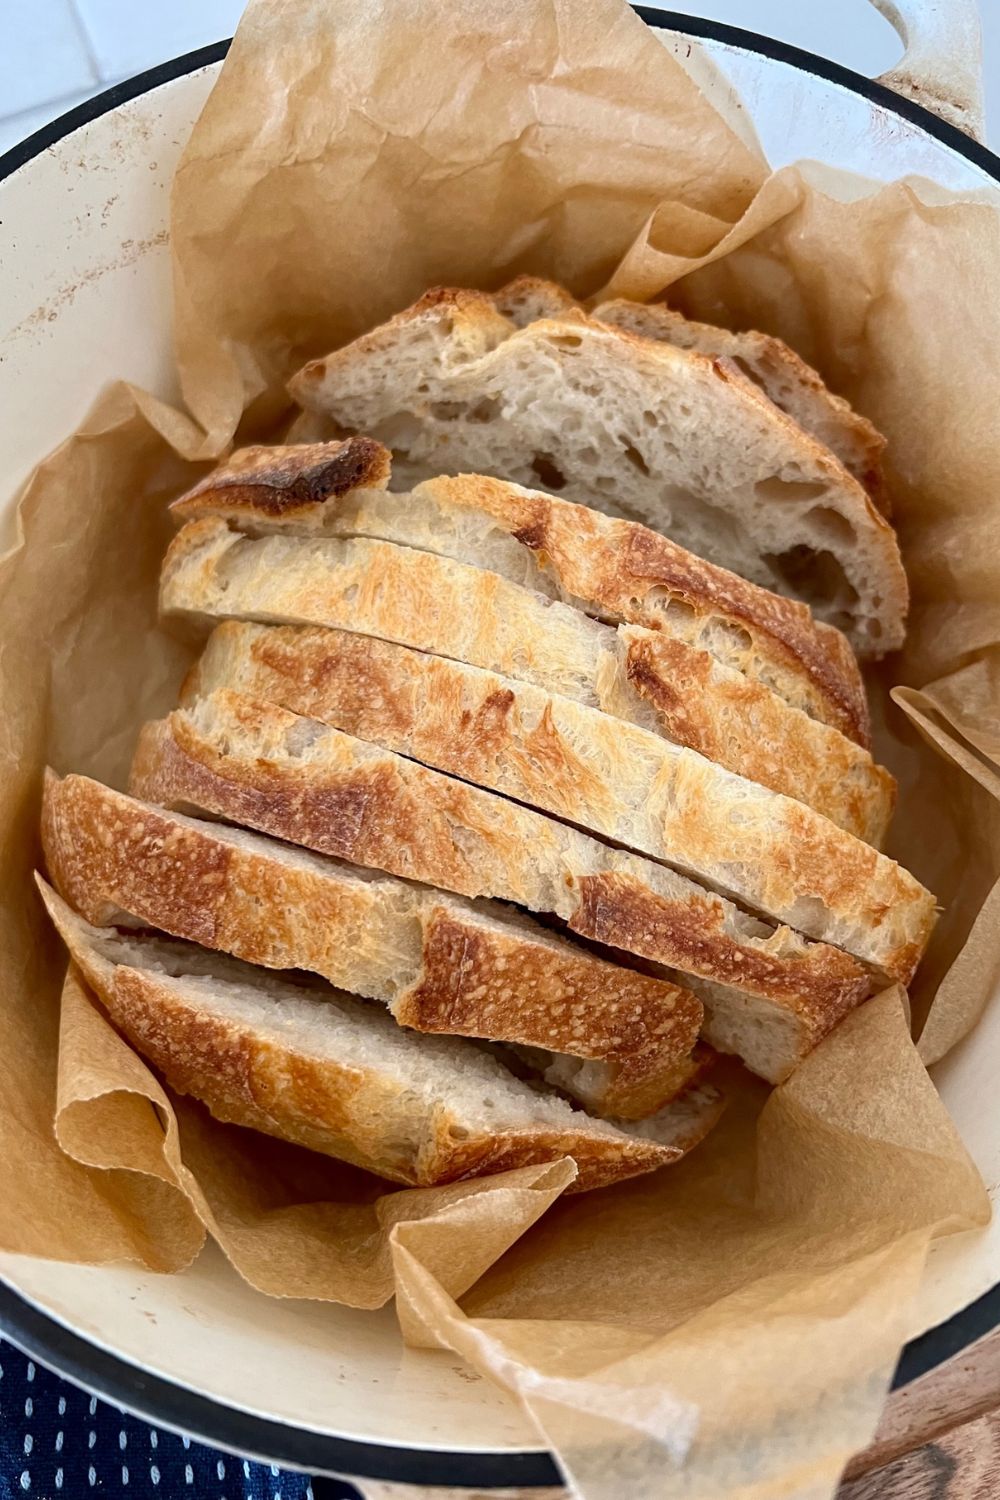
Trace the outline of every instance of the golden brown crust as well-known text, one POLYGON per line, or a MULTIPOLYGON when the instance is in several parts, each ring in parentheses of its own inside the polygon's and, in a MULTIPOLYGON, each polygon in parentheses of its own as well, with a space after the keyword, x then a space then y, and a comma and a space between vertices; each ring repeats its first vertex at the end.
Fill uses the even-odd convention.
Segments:
POLYGON ((359 488, 385 489, 390 477, 391 454, 381 443, 366 437, 353 437, 340 441, 279 447, 259 446, 237 450, 199 483, 171 504, 170 511, 183 521, 212 507, 213 512, 236 519, 248 512, 275 520, 288 519, 327 501, 336 500, 359 488))
POLYGON ((743 675, 713 683, 713 658, 662 632, 626 636, 624 667, 627 680, 641 699, 655 709, 658 724, 669 738, 748 779, 806 803, 867 843, 880 847, 892 815, 896 790, 895 779, 846 737, 825 729, 821 741, 804 733, 790 739, 788 716, 780 713, 774 694, 743 675), (711 683, 715 711, 709 716, 700 709, 711 683), (746 725, 756 726, 756 735, 745 733, 746 725))
POLYGON ((475 929, 439 906, 424 924, 423 974, 392 1006, 397 1021, 416 1030, 520 1042, 575 1056, 606 1059, 613 1063, 613 1076, 602 1097, 602 1112, 625 1119, 640 1119, 652 1114, 693 1080, 692 1056, 702 1017, 702 1005, 688 992, 629 970, 606 965, 606 984, 598 993, 583 965, 575 976, 556 951, 531 951, 513 941, 502 947, 494 933, 475 929))
POLYGON ((177 1092, 198 1098, 218 1120, 257 1130, 346 1161, 406 1186, 432 1186, 573 1156, 579 1166, 576 1191, 602 1186, 673 1163, 684 1153, 679 1148, 625 1138, 608 1139, 542 1128, 498 1135, 472 1136, 442 1109, 428 1124, 428 1134, 417 1152, 364 1123, 370 1090, 379 1086, 365 1072, 288 1051, 220 1019, 178 1002, 166 987, 150 975, 118 965, 112 982, 95 984, 114 1023, 177 1092))
POLYGON ((378 1128, 371 1102, 382 1086, 370 1073, 295 1053, 178 1003, 154 977, 118 966, 113 986, 105 985, 99 993, 115 1023, 176 1091, 197 1097, 218 1120, 254 1129, 335 1157, 407 1186, 434 1186, 573 1156, 580 1172, 571 1189, 577 1193, 609 1185, 678 1161, 706 1133, 715 1119, 693 1127, 682 1146, 626 1137, 605 1138, 570 1129, 535 1128, 476 1135, 442 1108, 428 1122, 427 1134, 416 1152, 378 1128))
MULTIPOLYGON (((61 781, 48 772, 43 800, 42 837, 49 874, 61 895, 93 924, 106 925, 120 910, 168 933, 270 968, 307 969, 348 990, 359 986, 357 974, 342 953, 346 933, 370 929, 377 942, 380 920, 375 897, 341 879, 296 869, 213 835, 211 826, 190 827, 167 812, 75 775, 61 781)), ((397 995, 391 1009, 399 1022, 417 1030, 520 1043, 609 1062, 612 1075, 601 1102, 602 1112, 633 1120, 654 1113, 692 1080, 691 1055, 703 1017, 700 1001, 677 986, 619 967, 575 947, 535 941, 532 930, 479 923, 463 908, 410 896, 422 938, 414 978, 397 995)), ((370 986, 359 991, 386 1000, 390 995, 370 986)))
POLYGON ((708 1127, 681 1147, 625 1137, 613 1140, 583 1135, 568 1130, 564 1132, 538 1130, 527 1140, 500 1137, 456 1138, 447 1124, 442 1123, 420 1167, 429 1183, 444 1183, 494 1174, 572 1156, 578 1166, 578 1176, 566 1190, 567 1196, 608 1186, 676 1162, 707 1133, 708 1127))
POLYGON ((107 925, 122 911, 153 928, 268 968, 311 970, 336 985, 343 982, 331 969, 337 958, 330 940, 340 931, 355 929, 370 916, 370 900, 345 883, 290 869, 214 836, 210 824, 197 828, 179 823, 170 812, 116 792, 85 777, 71 775, 62 780, 47 771, 42 805, 42 844, 49 876, 63 898, 95 926, 107 925))
POLYGON ((870 746, 870 723, 864 685, 851 646, 839 631, 815 621, 806 605, 768 591, 698 557, 643 525, 609 518, 585 507, 539 493, 526 491, 487 476, 461 475, 427 482, 434 492, 458 507, 473 505, 484 511, 535 554, 542 568, 553 573, 567 594, 598 607, 611 618, 661 630, 660 609, 671 598, 700 614, 718 615, 766 639, 769 655, 796 673, 804 672, 827 711, 823 718, 866 749, 870 746))
MULTIPOLYGON (((429 481, 420 487, 456 506, 481 510, 535 555, 542 568, 552 573, 566 594, 616 620, 662 629, 661 608, 669 597, 702 616, 718 617, 750 632, 759 648, 784 671, 801 679, 814 700, 814 714, 866 748, 871 744, 866 693, 852 649, 842 633, 813 619, 807 606, 756 585, 698 557, 638 523, 615 520, 580 505, 483 476, 468 474, 429 481)), ((310 492, 309 474, 323 471, 323 451, 347 444, 313 445, 306 447, 251 450, 266 475, 269 455, 271 470, 284 474, 288 487, 244 484, 241 455, 235 455, 172 506, 182 518, 220 516, 237 523, 253 514, 265 522, 293 522, 347 491, 310 492), (305 462, 304 490, 296 495, 289 476, 305 462)), ((351 440, 382 450, 368 439, 351 440)), ((363 487, 385 487, 368 478, 363 487)))
MULTIPOLYGON (((556 859, 549 830, 559 828, 543 816, 413 766, 414 808, 406 787, 391 779, 381 781, 382 802, 369 801, 372 819, 388 827, 385 838, 363 826, 345 832, 330 823, 329 813, 336 805, 323 777, 297 778, 286 769, 259 760, 249 766, 224 755, 195 733, 182 713, 144 728, 133 769, 132 792, 155 801, 193 806, 291 841, 367 864, 472 895, 494 894, 526 905, 533 859, 556 859), (501 890, 490 871, 502 873, 501 890)), ((594 873, 574 867, 572 856, 561 880, 569 926, 582 936, 712 981, 750 990, 789 1008, 813 1006, 841 1014, 870 993, 871 978, 863 966, 837 948, 796 938, 780 928, 765 942, 750 943, 727 931, 724 906, 708 890, 684 900, 667 897, 635 877, 617 874, 608 850, 608 871, 594 873)), ((345 772, 355 779, 360 768, 345 772)))
POLYGON ((717 907, 707 898, 702 905, 671 903, 627 875, 611 872, 581 876, 572 883, 579 904, 568 926, 586 938, 701 975, 713 981, 767 998, 802 1018, 809 1026, 828 1030, 871 993, 872 976, 844 951, 819 943, 782 945, 780 928, 771 951, 737 941, 726 932, 717 907))
MULTIPOLYGON (((808 715, 758 678, 758 654, 751 644, 717 643, 718 619, 699 626, 689 614, 669 613, 661 630, 598 624, 574 608, 547 600, 504 573, 473 567, 475 547, 471 536, 460 546, 461 560, 431 551, 435 518, 457 533, 465 518, 436 499, 428 512, 417 493, 397 499, 412 510, 414 530, 400 513, 401 541, 362 537, 267 536, 247 539, 225 519, 213 516, 189 523, 175 539, 164 562, 161 601, 164 612, 202 623, 217 618, 284 621, 345 629, 493 671, 597 707, 626 721, 653 728, 739 775, 807 803, 851 834, 880 845, 892 807, 893 782, 870 756, 835 728, 808 715), (626 653, 626 642, 639 639, 644 642, 626 653)), ((382 523, 388 532, 396 531, 396 519, 382 523)), ((361 526, 380 529, 374 517, 361 526)), ((316 518, 302 519, 308 531, 316 518)))
POLYGON ((244 1022, 206 1012, 159 975, 105 959, 92 949, 70 913, 61 912, 42 884, 42 895, 74 961, 103 1003, 113 1023, 176 1091, 199 1099, 218 1120, 254 1129, 338 1158, 405 1185, 430 1186, 573 1156, 579 1169, 575 1192, 607 1185, 676 1161, 708 1133, 721 1111, 721 1100, 690 1112, 690 1122, 667 1143, 626 1136, 598 1136, 571 1128, 533 1127, 476 1135, 441 1105, 429 1113, 421 1139, 400 1139, 380 1123, 380 1103, 397 1090, 373 1068, 354 1067, 274 1042, 244 1022))
MULTIPOLYGON (((924 944, 933 923, 934 900, 906 870, 797 801, 761 789, 637 727, 522 684, 381 641, 318 628, 235 626, 218 633, 202 665, 203 674, 218 663, 215 685, 281 704, 284 708, 577 824, 662 861, 677 862, 713 883, 734 885, 742 897, 777 920, 793 920, 807 896, 820 903, 825 914, 819 936, 834 929, 841 945, 902 978, 898 964, 912 962, 911 933, 924 944)), ((818 918, 807 910, 799 920, 816 929, 818 918)))
POLYGON ((429 1124, 428 1136, 416 1155, 375 1128, 364 1129, 371 1080, 361 1071, 295 1054, 188 1007, 174 1004, 163 986, 141 972, 117 968, 114 986, 105 986, 101 996, 115 1023, 176 1091, 198 1098, 218 1120, 258 1130, 346 1161, 406 1186, 429 1186, 487 1175, 572 1156, 580 1169, 573 1189, 586 1192, 675 1162, 685 1153, 681 1148, 628 1138, 606 1139, 571 1130, 538 1129, 474 1136, 443 1110, 429 1124))
MULTIPOLYGON (((492 839, 493 830, 484 824, 482 807, 472 791, 443 777, 430 796, 423 779, 432 774, 388 756, 352 764, 327 774, 304 770, 298 774, 260 758, 250 772, 200 737, 183 714, 174 714, 166 721, 146 725, 140 735, 130 779, 130 792, 139 798, 182 806, 192 805, 241 824, 335 857, 473 896, 483 894, 475 863, 455 845, 450 832, 456 826, 470 829, 476 838, 492 839)), ((248 731, 253 732, 253 705, 245 705, 241 713, 248 731)))
POLYGON ((352 1150, 346 1135, 351 1123, 350 1098, 363 1087, 363 1072, 326 1061, 320 1065, 279 1048, 221 1018, 176 1001, 169 988, 150 974, 120 965, 113 968, 113 982, 95 985, 114 1022, 142 1054, 161 1072, 173 1089, 200 1099, 218 1119, 256 1129, 364 1164, 364 1150, 352 1150))
POLYGON ((48 769, 45 774, 41 820, 41 838, 47 873, 63 899, 95 926, 106 926, 120 908, 171 933, 210 948, 221 947, 218 912, 228 884, 231 854, 221 842, 195 838, 171 822, 170 814, 137 803, 81 776, 60 779, 48 769), (155 908, 160 920, 147 916, 155 908), (148 858, 152 850, 160 857, 148 858))

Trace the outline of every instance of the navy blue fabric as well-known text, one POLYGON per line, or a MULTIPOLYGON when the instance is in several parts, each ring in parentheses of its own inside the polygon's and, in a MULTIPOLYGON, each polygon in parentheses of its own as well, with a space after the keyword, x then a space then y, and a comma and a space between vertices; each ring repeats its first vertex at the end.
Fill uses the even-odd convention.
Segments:
MULTIPOLYGON (((27 1358, 9 1344, 0 1342, 0 1500, 112 1500, 314 1500, 310 1477, 234 1457, 153 1428, 73 1386, 27 1358)), ((348 1500, 358 1492, 334 1481, 317 1483, 315 1500, 348 1500)))

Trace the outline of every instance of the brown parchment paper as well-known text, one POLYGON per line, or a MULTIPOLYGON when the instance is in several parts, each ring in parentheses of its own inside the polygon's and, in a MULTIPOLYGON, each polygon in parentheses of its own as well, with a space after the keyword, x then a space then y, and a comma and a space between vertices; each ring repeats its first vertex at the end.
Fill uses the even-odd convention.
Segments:
POLYGON ((318 1297, 374 1308, 395 1292, 403 1331, 412 1343, 453 1348, 516 1392, 584 1497, 828 1496, 847 1457, 871 1435, 935 1237, 974 1239, 990 1213, 984 1187, 925 1070, 973 1027, 997 987, 1000 858, 1000 441, 992 428, 1000 362, 1000 204, 956 201, 927 184, 866 185, 814 164, 770 176, 745 131, 738 135, 620 0, 255 0, 181 162, 173 199, 177 359, 188 416, 123 385, 103 393, 81 430, 38 468, 21 501, 21 544, 0 565, 0 835, 6 878, 0 910, 0 1177, 6 1192, 0 1247, 99 1263, 128 1257, 160 1271, 182 1270, 211 1233, 247 1282, 270 1295, 318 1297), (155 627, 155 578, 168 531, 164 504, 234 438, 281 429, 284 379, 299 363, 404 305, 436 280, 492 287, 520 270, 556 276, 579 294, 669 295, 690 313, 780 333, 888 433, 891 484, 915 602, 908 650, 871 677, 880 750, 903 789, 892 848, 938 893, 945 911, 911 1002, 918 1052, 898 990, 871 1000, 773 1094, 732 1066, 721 1071, 732 1102, 719 1130, 679 1168, 599 1194, 559 1201, 575 1170, 568 1162, 434 1191, 400 1192, 362 1173, 213 1121, 192 1101, 174 1099, 112 1030, 47 933, 30 883, 43 764, 123 783, 138 722, 172 703, 188 654, 155 627))

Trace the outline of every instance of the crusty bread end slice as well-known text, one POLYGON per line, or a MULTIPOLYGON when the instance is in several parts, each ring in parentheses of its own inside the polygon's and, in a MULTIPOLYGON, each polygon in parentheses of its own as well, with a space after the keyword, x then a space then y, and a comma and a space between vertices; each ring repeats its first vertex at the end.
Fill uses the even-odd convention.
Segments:
POLYGON ((719 1093, 703 1086, 642 1124, 623 1128, 573 1109, 565 1100, 517 1078, 487 1051, 457 1038, 420 1036, 397 1025, 385 1010, 332 989, 295 987, 250 966, 188 945, 121 933, 85 922, 39 878, 38 883, 47 908, 73 959, 119 1029, 176 1091, 197 1097, 220 1120, 258 1130, 336 1157, 402 1184, 424 1187, 572 1156, 580 1170, 572 1192, 604 1186, 675 1162, 702 1139, 722 1111, 719 1093))
POLYGON ((326 412, 347 431, 370 433, 427 474, 473 469, 541 487, 653 526, 688 548, 758 583, 807 601, 821 618, 844 629, 863 656, 879 656, 902 643, 909 594, 895 535, 862 487, 832 454, 773 404, 732 362, 635 335, 586 317, 539 320, 519 329, 486 295, 438 289, 382 327, 301 370, 289 387, 302 406, 326 412))
POLYGON ((87 920, 101 927, 134 921, 268 968, 307 970, 352 993, 387 1002, 398 1022, 416 1030, 522 1044, 571 1055, 562 1064, 571 1091, 596 1113, 631 1119, 651 1115, 688 1085, 702 1061, 692 1057, 702 1018, 701 1003, 676 986, 603 960, 507 907, 470 901, 387 876, 380 876, 235 828, 205 822, 144 803, 85 777, 46 775, 41 837, 50 877, 63 897, 87 920))
POLYGON ((202 493, 207 482, 220 503, 231 514, 251 513, 274 523, 283 523, 300 514, 308 517, 318 504, 342 500, 352 493, 385 490, 391 476, 391 455, 385 445, 363 436, 320 443, 258 446, 237 449, 190 492, 192 496, 202 493))

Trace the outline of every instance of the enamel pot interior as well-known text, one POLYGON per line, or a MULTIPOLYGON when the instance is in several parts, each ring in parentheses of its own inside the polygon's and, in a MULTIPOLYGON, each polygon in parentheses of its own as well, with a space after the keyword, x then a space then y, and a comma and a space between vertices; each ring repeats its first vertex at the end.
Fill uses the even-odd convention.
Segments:
MULTIPOLYGON (((141 1415, 231 1449, 312 1470, 424 1483, 489 1486, 555 1483, 556 1471, 515 1402, 447 1354, 404 1350, 391 1308, 375 1313, 262 1298, 243 1284, 211 1247, 185 1275, 161 1278, 127 1266, 92 1268, 0 1255, 0 1330, 42 1361, 141 1415)), ((13 539, 12 498, 30 468, 77 424, 100 386, 119 376, 176 401, 170 346, 169 187, 180 150, 216 76, 226 46, 222 43, 157 69, 96 98, 0 158, 0 213, 6 237, 0 307, 0 439, 7 469, 0 544, 13 539)), ((886 180, 914 171, 955 189, 996 185, 1000 162, 950 128, 846 70, 730 28, 648 12, 667 48, 712 61, 745 100, 762 142, 774 164, 813 156, 886 180)), ((976 1269, 978 1302, 908 1347, 897 1380, 911 1379, 1000 1321, 1000 1243, 986 1243, 976 1269)), ((943 1067, 937 1080, 956 1120, 996 1095, 988 1069, 991 1039, 979 1033, 943 1067)), ((987 1181, 1000 1181, 1000 1127, 992 1159, 978 1160, 987 1181)))

